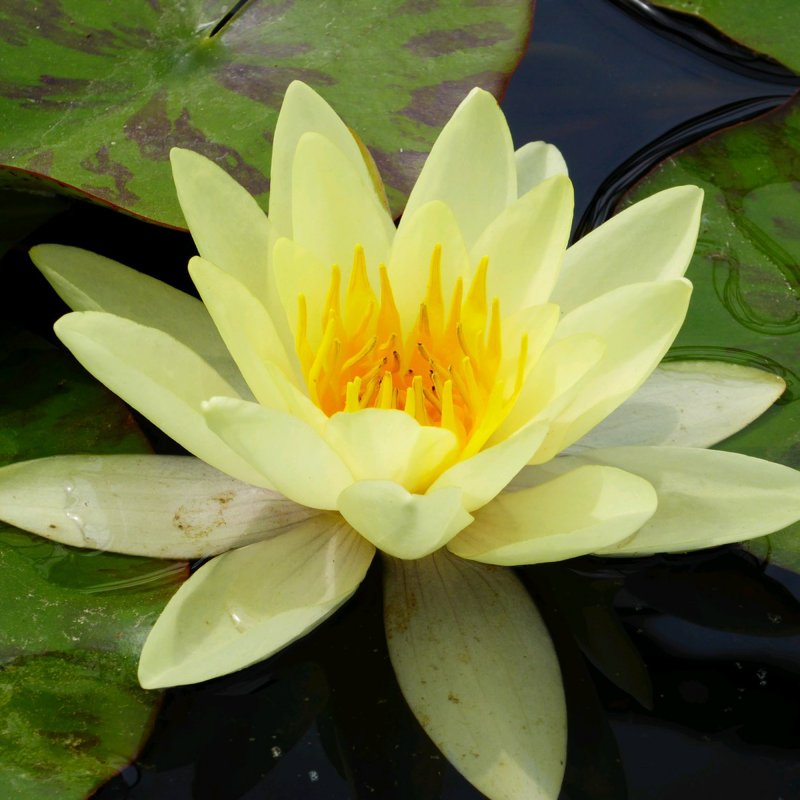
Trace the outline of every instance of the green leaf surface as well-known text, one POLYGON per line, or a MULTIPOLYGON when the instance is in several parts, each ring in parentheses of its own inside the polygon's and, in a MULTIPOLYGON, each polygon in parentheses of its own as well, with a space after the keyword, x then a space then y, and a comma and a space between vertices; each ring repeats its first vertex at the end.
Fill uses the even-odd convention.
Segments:
MULTIPOLYGON (((718 448, 743 453, 800 468, 800 218, 800 99, 796 96, 785 105, 754 120, 726 129, 698 142, 660 165, 622 199, 623 206, 670 186, 689 183, 701 186, 706 192, 699 242, 687 275, 695 286, 687 319, 668 357, 686 359, 714 359, 757 367, 779 374, 787 381, 787 390, 775 406, 743 431, 724 441, 718 448)), ((769 555, 773 562, 800 572, 800 522, 785 530, 748 545, 756 554, 769 555)))
POLYGON ((650 0, 651 5, 700 17, 727 36, 752 50, 770 57, 796 72, 800 72, 800 5, 794 0, 762 0, 756 3, 751 0, 650 0))
POLYGON ((477 84, 499 94, 522 53, 530 30, 533 4, 527 0, 396 0, 380 3, 364 0, 250 0, 215 33, 234 0, 152 0, 121 5, 101 0, 49 0, 32 6, 27 0, 6 0, 0 9, 0 150, 0 179, 14 186, 48 178, 68 190, 168 225, 183 226, 167 160, 171 146, 188 147, 216 160, 265 205, 267 197, 271 139, 283 92, 292 79, 302 79, 324 95, 370 148, 388 186, 392 207, 398 212, 438 131, 468 90, 477 84))
MULTIPOLYGON (((128 762, 141 746, 159 702, 159 694, 141 690, 135 677, 139 650, 153 622, 184 575, 186 565, 69 548, 0 524, 0 710, 0 797, 37 800, 43 797, 80 798, 128 762)), ((62 452, 147 452, 149 448, 124 406, 59 350, 31 335, 5 327, 0 334, 0 464, 62 452)), ((69 514, 69 493, 65 486, 65 514, 69 514)))

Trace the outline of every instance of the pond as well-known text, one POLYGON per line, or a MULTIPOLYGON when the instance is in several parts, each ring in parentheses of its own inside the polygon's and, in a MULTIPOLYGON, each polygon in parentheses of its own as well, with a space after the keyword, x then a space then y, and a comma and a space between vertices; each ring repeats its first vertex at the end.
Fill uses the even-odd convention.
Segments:
MULTIPOLYGON (((731 546, 692 554, 613 560, 585 557, 558 564, 519 568, 520 577, 536 599, 554 639, 565 680, 569 717, 569 751, 562 800, 703 800, 714 795, 735 800, 788 800, 800 796, 800 708, 800 575, 763 559, 764 552, 731 546)), ((267 661, 230 676, 167 691, 139 757, 92 795, 99 800, 257 800, 352 800, 479 800, 482 796, 438 753, 409 710, 394 679, 384 638, 380 565, 375 563, 357 595, 323 625, 267 661)), ((517 143, 544 138, 563 151, 576 189, 575 227, 579 236, 607 217, 650 169, 673 153, 719 129, 779 106, 800 86, 800 79, 765 62, 727 59, 697 43, 716 41, 705 28, 687 38, 670 18, 660 26, 635 12, 636 0, 537 0, 533 32, 527 51, 510 82, 502 104, 517 143)), ((49 241, 81 246, 141 268, 189 292, 189 278, 178 268, 195 252, 189 236, 78 202, 35 232, 25 245, 49 241)), ((52 340, 51 325, 64 308, 27 263, 22 246, 5 258, 17 301, 5 305, 6 321, 52 340)), ((47 566, 54 580, 68 583, 72 561, 55 551, 47 566)), ((159 452, 182 452, 152 425, 136 417, 159 452)), ((701 338, 692 327, 678 345, 691 358, 701 338)), ((140 581, 169 582, 170 573, 144 571, 140 581)), ((760 351, 759 357, 790 371, 793 365, 760 351)), ((772 331, 773 338, 793 331, 790 320, 772 331)), ((719 358, 728 341, 715 348, 702 350, 719 358)), ((787 183, 800 180, 800 169, 783 177, 787 183)), ((737 342, 733 356, 750 350, 737 342)), ((124 702, 111 693, 105 702, 124 702)))

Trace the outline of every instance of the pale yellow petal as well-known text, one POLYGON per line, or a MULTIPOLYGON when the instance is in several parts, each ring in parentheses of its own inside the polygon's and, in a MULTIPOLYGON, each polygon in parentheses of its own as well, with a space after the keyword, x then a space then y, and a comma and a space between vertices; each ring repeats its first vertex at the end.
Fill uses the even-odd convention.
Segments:
POLYGON ((652 483, 658 495, 658 510, 633 538, 602 551, 611 554, 640 555, 661 552, 681 552, 741 541, 774 532, 800 519, 800 472, 782 465, 734 453, 701 449, 670 447, 625 447, 584 451, 573 463, 597 463, 618 467, 638 475, 652 483))
POLYGON ((371 479, 392 481, 400 484, 412 493, 424 491, 446 463, 455 460, 458 443, 454 433, 442 428, 422 425, 403 411, 370 408, 353 413, 337 413, 328 420, 323 436, 347 465, 356 480, 371 479))
POLYGON ((437 245, 441 245, 441 281, 443 297, 449 299, 452 294, 457 278, 461 277, 465 282, 469 280, 470 262, 462 234, 454 214, 445 203, 437 200, 425 204, 410 214, 406 212, 401 219, 393 244, 387 269, 392 285, 393 295, 403 323, 407 330, 416 321, 420 304, 425 296, 430 272, 431 261, 434 249, 437 245))
POLYGON ((687 447, 709 447, 741 430, 767 410, 785 390, 786 384, 779 376, 747 366, 711 361, 663 362, 639 389, 615 411, 576 443, 573 448, 592 447, 610 447, 630 445, 663 445, 687 447))
POLYGON ((572 185, 567 176, 557 175, 543 182, 504 209, 502 213, 488 225, 471 249, 471 259, 474 264, 484 257, 488 257, 487 293, 489 297, 499 297, 504 314, 510 314, 522 308, 547 302, 557 279, 570 233, 574 201, 572 185))
POLYGON ((436 140, 409 198, 405 213, 412 214, 420 207, 433 200, 440 200, 447 204, 455 215, 468 248, 472 246, 486 226, 517 198, 516 170, 511 136, 504 116, 493 96, 481 89, 473 89, 456 110, 436 140))
POLYGON ((571 403, 552 420, 548 438, 537 455, 537 464, 547 460, 579 439, 607 416, 639 388, 657 365, 677 335, 686 313, 692 286, 685 278, 657 283, 634 284, 614 290, 567 314, 557 329, 555 337, 560 338, 586 332, 601 336, 606 345, 606 351, 599 362, 580 384, 579 391, 571 403))
POLYGON ((326 265, 306 248, 289 239, 281 238, 276 242, 273 252, 273 272, 277 289, 292 335, 296 336, 298 328, 299 296, 304 296, 308 322, 306 332, 309 344, 314 348, 318 347, 323 334, 323 310, 331 279, 331 264, 326 265))
POLYGON ((268 262, 271 238, 269 222, 254 198, 218 165, 198 153, 174 147, 170 154, 175 185, 182 209, 200 255, 238 279, 258 298, 266 303, 268 262))
POLYGON ((304 421, 289 414, 252 403, 225 397, 216 397, 203 404, 203 412, 209 428, 213 431, 278 490, 297 503, 321 509, 335 509, 338 494, 353 481, 352 475, 342 460, 317 431, 304 421))
POLYGON ((0 468, 0 520, 66 545, 158 558, 198 559, 275 536, 292 526, 321 512, 294 503, 276 492, 243 483, 192 457, 144 455, 69 455, 16 463, 0 468))
POLYGON ((299 387, 303 385, 299 376, 299 367, 295 356, 287 354, 272 320, 264 307, 243 285, 211 263, 195 257, 190 263, 190 273, 225 342, 258 401, 263 405, 293 414, 319 428, 324 424, 325 416, 299 387))
POLYGON ((335 515, 324 514, 299 523, 280 536, 220 555, 198 569, 177 591, 155 624, 142 650, 139 667, 139 681, 146 689, 193 683, 233 672, 266 658, 317 626, 345 602, 363 580, 375 550, 335 515))
POLYGON ((235 390, 196 353, 164 332, 109 314, 98 312, 82 312, 65 315, 54 326, 56 334, 87 370, 191 453, 216 468, 240 480, 260 486, 270 486, 269 482, 208 428, 201 412, 201 405, 204 400, 217 395, 237 397, 235 390))
POLYGON ((567 251, 560 277, 551 298, 566 312, 612 290, 630 283, 669 280, 683 276, 693 253, 699 228, 703 191, 696 186, 679 186, 662 191, 626 209, 578 241, 567 251))
POLYGON ((602 339, 589 333, 580 333, 558 341, 546 348, 527 376, 519 397, 503 423, 490 440, 492 444, 506 439, 515 431, 534 419, 549 420, 558 414, 571 400, 595 365, 599 363, 605 352, 606 346, 602 339))
POLYGON ((460 557, 493 564, 512 565, 559 561, 592 552, 630 537, 654 514, 657 502, 656 492, 646 480, 620 469, 586 466, 572 470, 534 487, 505 492, 475 514, 475 523, 448 544, 449 549, 460 557))
POLYGON ((422 726, 450 763, 486 797, 496 800, 554 800, 559 794, 566 756, 566 708, 558 661, 549 635, 527 592, 510 570, 457 560, 442 551, 414 563, 385 558, 384 612, 389 653, 403 695, 422 726))
POLYGON ((196 352, 239 392, 249 396, 249 390, 203 304, 197 299, 158 280, 110 259, 79 248, 57 245, 38 245, 30 250, 30 258, 72 311, 102 311, 126 318, 143 325, 161 330, 196 352))
POLYGON ((463 504, 466 510, 471 512, 483 506, 495 497, 530 460, 547 434, 548 429, 546 423, 533 422, 528 424, 500 443, 485 449, 470 458, 459 462, 444 472, 431 486, 429 492, 451 486, 459 488, 463 494, 463 504))
POLYGON ((346 282, 353 259, 356 246, 361 245, 364 250, 373 287, 377 285, 379 263, 386 263, 395 229, 392 220, 375 193, 371 183, 366 183, 359 171, 345 155, 325 137, 315 133, 306 133, 301 137, 296 150, 292 175, 292 189, 293 239, 309 250, 328 267, 338 263, 346 282))
POLYGON ((554 145, 541 141, 533 141, 525 144, 515 151, 515 160, 517 177, 518 195, 522 196, 543 181, 556 175, 568 175, 567 165, 561 153, 554 145))
POLYGON ((382 551, 399 558, 414 559, 427 555, 441 547, 472 521, 472 516, 464 510, 460 491, 455 488, 445 488, 425 495, 411 494, 398 484, 383 480, 360 480, 347 487, 339 496, 338 509, 351 526, 382 551))
POLYGON ((325 100, 307 85, 299 81, 293 81, 286 90, 274 134, 272 153, 269 217, 277 235, 292 238, 292 209, 293 199, 292 172, 296 149, 300 139, 306 132, 315 132, 323 136, 340 150, 350 163, 365 185, 371 185, 371 178, 355 139, 349 129, 325 100))

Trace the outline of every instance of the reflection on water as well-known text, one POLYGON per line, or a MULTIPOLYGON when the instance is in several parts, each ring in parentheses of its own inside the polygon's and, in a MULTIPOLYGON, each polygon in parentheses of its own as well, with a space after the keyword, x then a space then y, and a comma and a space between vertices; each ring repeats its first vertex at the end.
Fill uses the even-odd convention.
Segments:
POLYGON ((9 528, 0 528, 0 543, 28 561, 35 573, 51 584, 69 589, 80 594, 118 593, 143 591, 148 592, 159 587, 176 584, 186 573, 185 562, 163 561, 134 557, 110 556, 99 550, 74 548, 59 544, 40 537, 9 528))

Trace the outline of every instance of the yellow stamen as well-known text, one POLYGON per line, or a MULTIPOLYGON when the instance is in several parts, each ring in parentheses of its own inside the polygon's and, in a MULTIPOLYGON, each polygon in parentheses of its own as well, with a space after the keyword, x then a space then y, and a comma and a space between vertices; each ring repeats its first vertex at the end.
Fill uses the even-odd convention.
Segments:
POLYGON ((444 305, 441 282, 441 261, 442 247, 438 243, 434 248, 430 264, 429 276, 424 304, 427 310, 429 328, 434 336, 441 335, 444 323, 444 305))
POLYGON ((386 371, 381 380, 375 407, 388 410, 394 408, 393 398, 394 392, 393 383, 391 373, 386 371))
POLYGON ((431 254, 428 279, 416 320, 404 330, 386 266, 379 266, 380 298, 371 287, 363 248, 356 247, 346 289, 341 295, 341 271, 337 265, 331 268, 330 283, 323 308, 319 344, 313 347, 309 340, 308 300, 304 294, 298 297, 296 347, 311 399, 328 415, 341 411, 355 413, 364 408, 401 409, 421 424, 439 426, 455 434, 463 459, 480 451, 508 414, 522 389, 528 366, 528 336, 521 336, 516 364, 503 361, 503 323, 499 299, 487 304, 487 257, 479 262, 465 297, 463 277, 456 277, 445 315, 441 268, 442 250, 437 244, 431 254))

